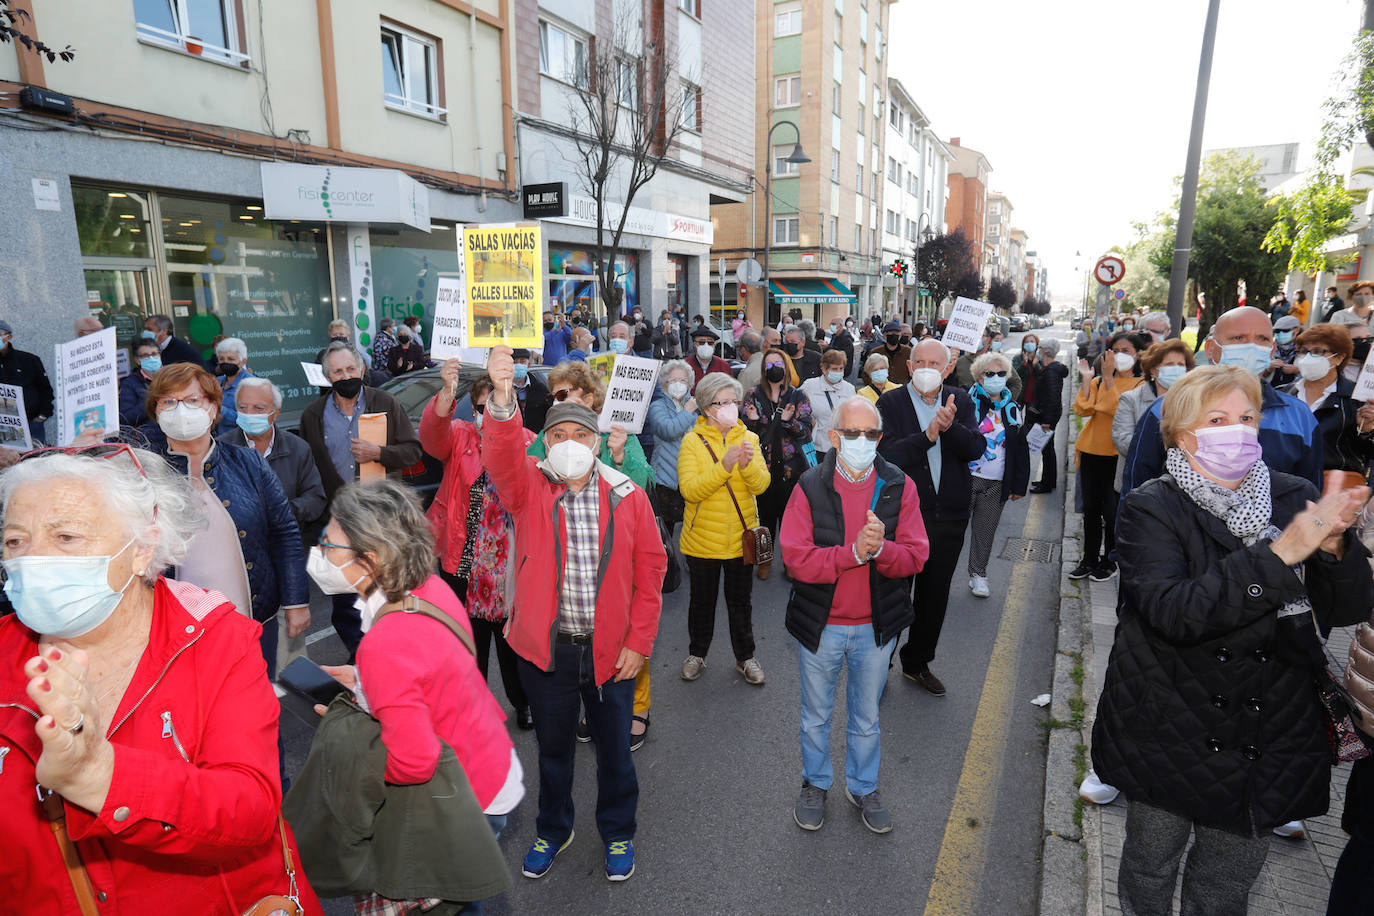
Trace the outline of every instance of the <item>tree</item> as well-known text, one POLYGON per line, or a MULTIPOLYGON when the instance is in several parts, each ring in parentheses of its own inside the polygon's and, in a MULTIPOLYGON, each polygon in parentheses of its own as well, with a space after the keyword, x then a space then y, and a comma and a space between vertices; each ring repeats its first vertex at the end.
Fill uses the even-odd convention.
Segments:
POLYGON ((1151 230, 1147 223, 1135 223, 1137 238, 1121 251, 1126 268, 1125 275, 1118 285, 1126 294, 1121 302, 1122 307, 1131 309, 1142 307, 1149 311, 1164 311, 1167 306, 1169 275, 1160 273, 1150 258, 1159 247, 1172 245, 1172 238, 1151 230))
POLYGON ((1038 298, 1028 293, 1020 306, 1020 311, 1025 314, 1032 315, 1048 315, 1051 309, 1051 303, 1047 300, 1038 298))
POLYGON ((969 266, 959 277, 955 282, 954 286, 950 293, 954 297, 961 297, 981 300, 984 292, 984 284, 981 275, 976 267, 969 266))
POLYGON ((614 22, 612 39, 593 42, 584 71, 574 75, 578 85, 569 104, 569 118, 578 159, 574 164, 585 190, 594 199, 596 214, 596 242, 591 255, 608 315, 619 316, 622 309, 623 291, 616 282, 616 266, 631 205, 639 191, 650 182, 687 125, 688 101, 694 118, 700 118, 700 93, 689 99, 669 89, 680 85, 666 49, 659 42, 644 42, 639 6, 626 5, 614 22))
MULTIPOLYGON (((951 232, 939 235, 920 245, 914 260, 918 267, 917 276, 920 285, 929 290, 931 298, 937 309, 952 294, 969 295, 965 292, 955 293, 956 287, 967 290, 971 286, 966 275, 971 271, 975 274, 972 242, 960 227, 951 232)), ((977 291, 969 298, 978 298, 983 290, 980 276, 977 280, 977 291)))
POLYGON ((11 0, 0 0, 0 43, 14 42, 22 45, 29 50, 47 58, 49 64, 60 58, 66 63, 75 58, 75 52, 69 44, 63 50, 55 50, 43 42, 27 34, 21 26, 25 23, 32 25, 32 18, 27 10, 11 8, 11 0))
POLYGON ((998 310, 1010 310, 1016 303, 1016 289, 1010 280, 1000 277, 994 277, 987 287, 987 301, 994 305, 998 310))
POLYGON ((1302 186, 1294 192, 1274 198, 1271 202, 1278 216, 1263 242, 1267 251, 1289 251, 1288 271, 1315 274, 1354 260, 1354 254, 1334 259, 1325 253, 1327 242, 1345 232, 1353 216, 1354 207, 1366 197, 1367 191, 1347 189, 1345 180, 1334 170, 1338 159, 1363 136, 1374 146, 1374 32, 1364 32, 1356 38, 1353 50, 1345 57, 1338 71, 1339 89, 1323 105, 1324 117, 1313 166, 1302 186))
MULTIPOLYGON (((1237 305, 1240 280, 1245 281, 1251 301, 1259 301, 1277 289, 1285 276, 1288 253, 1264 250, 1262 244, 1274 222, 1274 210, 1267 205, 1259 177, 1259 164, 1252 158, 1233 153, 1213 154, 1204 162, 1199 182, 1193 244, 1188 274, 1205 294, 1206 306, 1201 318, 1198 336, 1202 340, 1219 314, 1237 305)), ((1167 277, 1171 270, 1178 202, 1176 198, 1173 209, 1159 216, 1160 233, 1149 259, 1159 273, 1167 277)))

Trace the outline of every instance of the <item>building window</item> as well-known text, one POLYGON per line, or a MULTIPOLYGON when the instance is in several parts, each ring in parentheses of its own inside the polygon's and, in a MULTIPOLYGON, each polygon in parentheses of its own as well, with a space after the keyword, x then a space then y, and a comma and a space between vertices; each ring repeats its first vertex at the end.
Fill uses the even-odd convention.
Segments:
POLYGON ((637 60, 624 58, 618 58, 615 63, 616 95, 619 104, 632 110, 638 110, 638 95, 639 81, 637 60))
POLYGON ((830 175, 832 181, 840 181, 840 151, 832 149, 832 161, 830 175))
POLYGON ((540 20, 540 71, 545 75, 581 88, 588 87, 588 44, 586 39, 556 25, 540 20))
POLYGON ((843 19, 841 13, 837 11, 834 17, 835 27, 834 41, 838 44, 842 42, 843 28, 843 19))
POLYGON ((837 113, 832 116, 832 147, 837 150, 841 148, 843 131, 841 116, 837 113))
POLYGON ((856 224, 854 234, 854 249, 855 253, 861 253, 862 237, 862 228, 861 224, 856 224))
POLYGON ((800 5, 775 10, 775 37, 782 37, 800 34, 802 30, 802 11, 800 5))
POLYGON ((881 62, 884 50, 884 34, 881 26, 875 26, 875 58, 881 62))
POLYGON ((832 112, 838 114, 841 110, 841 85, 837 82, 832 86, 832 112))
POLYGON ((864 172, 862 162, 856 164, 856 173, 855 190, 858 195, 862 195, 864 190, 864 172))
POLYGON ((700 0, 678 0, 679 9, 697 18, 701 17, 700 0))
POLYGON ((859 15, 860 27, 860 39, 861 43, 867 43, 868 24, 868 11, 866 7, 861 6, 859 15))
POLYGON ((899 185, 901 184, 901 165, 893 158, 889 157, 887 175, 888 180, 899 185))
POLYGON ((858 122, 858 130, 861 135, 864 129, 864 106, 861 101, 857 108, 858 122))
POLYGON ((250 59, 243 52, 242 38, 238 33, 238 0, 134 0, 138 39, 147 43, 186 51, 192 55, 244 66, 250 59))
POLYGON ((858 72, 858 96, 861 104, 865 102, 868 91, 868 87, 866 73, 864 69, 860 68, 858 72))
POLYGON ((896 235, 900 233, 900 217, 895 211, 887 210, 885 214, 885 231, 889 234, 896 235))
POLYGON ((799 243, 799 215, 773 216, 773 245, 795 245, 799 243))
POLYGON ((681 123, 686 129, 700 132, 702 125, 701 98, 701 89, 693 84, 683 81, 681 89, 680 115, 681 123))
POLYGON ((830 216, 830 242, 833 247, 838 247, 838 216, 830 216))
POLYGON ((775 78, 775 108, 785 108, 796 107, 801 104, 801 81, 800 74, 775 78))
POLYGON ((437 118, 447 113, 439 104, 438 65, 438 52, 436 42, 392 24, 381 28, 384 100, 386 107, 437 118))
POLYGON ((788 158, 792 152, 794 147, 790 146, 773 146, 773 176, 778 178, 797 177, 800 173, 800 163, 789 162, 788 158))
POLYGON ((879 188, 879 173, 875 170, 871 175, 871 194, 872 198, 875 202, 878 200, 879 188))
POLYGON ((895 104, 890 106, 889 115, 890 125, 900 132, 903 126, 903 116, 900 108, 895 104))
POLYGON ((834 80, 838 83, 842 83, 843 79, 843 52, 841 46, 836 44, 833 50, 833 72, 834 80))

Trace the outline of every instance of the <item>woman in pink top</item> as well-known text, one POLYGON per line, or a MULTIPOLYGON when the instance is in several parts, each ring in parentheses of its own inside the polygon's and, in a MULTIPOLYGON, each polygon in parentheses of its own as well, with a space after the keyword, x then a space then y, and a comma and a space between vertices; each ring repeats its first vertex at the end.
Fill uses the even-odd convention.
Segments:
MULTIPOLYGON (((349 485, 337 491, 331 505, 332 518, 307 563, 312 577, 327 594, 357 593, 363 633, 355 667, 326 667, 326 671, 355 692, 360 704, 379 720, 387 757, 385 780, 398 784, 421 784, 434 777, 443 743, 451 746, 495 832, 499 834, 507 815, 523 797, 523 772, 504 724, 505 716, 479 671, 473 655, 442 622, 418 613, 389 612, 372 627, 380 609, 412 595, 437 607, 471 633, 468 615, 450 588, 434 573, 435 547, 430 527, 411 489, 387 480, 349 485)), ((358 912, 371 912, 388 902, 374 894, 356 899, 358 912)))

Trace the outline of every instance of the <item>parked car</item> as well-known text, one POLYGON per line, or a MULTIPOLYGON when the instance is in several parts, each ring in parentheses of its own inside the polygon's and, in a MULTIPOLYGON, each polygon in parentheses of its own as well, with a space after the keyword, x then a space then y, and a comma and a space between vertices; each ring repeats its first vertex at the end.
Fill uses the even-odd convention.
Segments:
POLYGON ((1013 332, 1023 332, 1028 329, 1027 316, 1021 313, 1010 316, 1010 330, 1013 332))

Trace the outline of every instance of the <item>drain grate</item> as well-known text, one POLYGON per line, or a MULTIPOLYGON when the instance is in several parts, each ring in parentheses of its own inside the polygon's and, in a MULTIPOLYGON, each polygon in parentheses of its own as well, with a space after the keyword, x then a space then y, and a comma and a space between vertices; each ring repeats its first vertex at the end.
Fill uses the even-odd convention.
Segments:
POLYGON ((1053 541, 1021 538, 1009 538, 1006 543, 1000 555, 1001 559, 1017 562, 1055 563, 1058 557, 1059 544, 1053 541))

